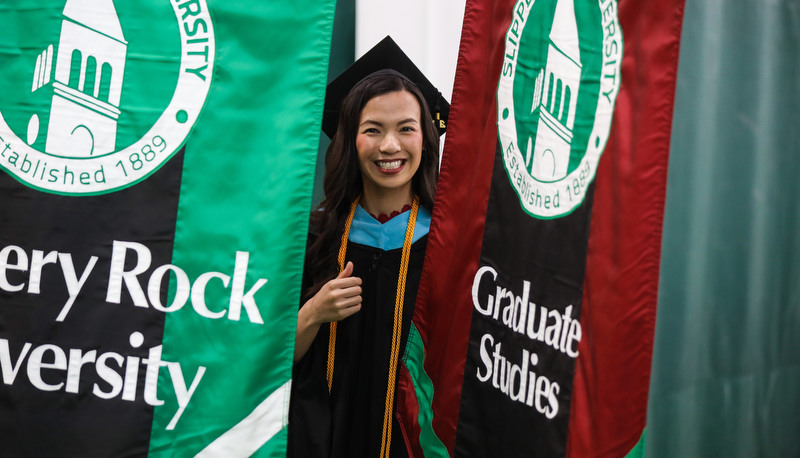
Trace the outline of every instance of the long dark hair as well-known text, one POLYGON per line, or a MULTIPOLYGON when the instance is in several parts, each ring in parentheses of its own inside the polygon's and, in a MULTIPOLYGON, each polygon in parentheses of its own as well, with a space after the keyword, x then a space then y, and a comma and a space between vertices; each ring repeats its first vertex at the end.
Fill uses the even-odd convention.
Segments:
POLYGON ((400 73, 390 70, 381 70, 367 76, 353 87, 342 103, 337 130, 326 152, 326 169, 323 182, 324 198, 319 209, 312 212, 310 223, 313 232, 319 233, 308 249, 307 274, 313 285, 307 293, 307 297, 313 296, 337 271, 337 257, 344 226, 351 204, 362 192, 363 186, 355 140, 363 108, 374 97, 393 92, 406 91, 415 96, 421 108, 422 152, 420 165, 412 180, 412 191, 419 196, 421 205, 432 210, 438 173, 439 149, 439 133, 433 122, 427 103, 416 85, 400 73))

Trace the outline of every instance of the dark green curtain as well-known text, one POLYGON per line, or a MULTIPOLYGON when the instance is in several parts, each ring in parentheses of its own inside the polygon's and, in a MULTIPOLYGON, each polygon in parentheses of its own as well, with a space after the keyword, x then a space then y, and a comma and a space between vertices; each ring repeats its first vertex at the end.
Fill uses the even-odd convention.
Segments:
POLYGON ((683 27, 666 204, 657 324, 648 416, 646 456, 651 457, 800 457, 800 201, 800 0, 687 0, 683 27))
MULTIPOLYGON (((355 0, 337 0, 332 38, 328 74, 328 83, 345 70, 355 59, 355 0)), ((324 163, 325 153, 330 142, 326 135, 320 131, 320 138, 318 156, 312 200, 312 204, 314 208, 320 203, 323 197, 322 181, 324 174, 324 163)))

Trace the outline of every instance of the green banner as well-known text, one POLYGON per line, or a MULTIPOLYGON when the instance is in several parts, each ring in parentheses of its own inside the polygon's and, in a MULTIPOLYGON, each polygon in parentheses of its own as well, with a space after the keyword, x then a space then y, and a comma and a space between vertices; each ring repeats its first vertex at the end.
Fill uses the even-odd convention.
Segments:
POLYGON ((156 409, 151 440, 151 454, 194 454, 213 441, 216 452, 239 450, 249 453, 261 444, 242 444, 248 430, 272 437, 260 451, 259 456, 284 456, 285 430, 296 318, 320 122, 325 87, 334 2, 227 2, 209 3, 213 20, 216 50, 215 74, 204 112, 187 144, 176 229, 173 263, 182 267, 190 279, 208 276, 205 300, 211 319, 186 306, 168 316, 165 326, 162 359, 181 362, 187 389, 194 380, 198 383, 180 422, 171 430, 175 410, 181 407, 170 391, 172 373, 160 372, 159 396, 167 402, 156 409), (230 277, 230 288, 219 287, 226 278, 230 277))
POLYGON ((0 1, 0 362, 0 455, 15 456, 284 456, 296 323, 335 7, 335 1, 150 0, 133 2, 106 0, 0 1))

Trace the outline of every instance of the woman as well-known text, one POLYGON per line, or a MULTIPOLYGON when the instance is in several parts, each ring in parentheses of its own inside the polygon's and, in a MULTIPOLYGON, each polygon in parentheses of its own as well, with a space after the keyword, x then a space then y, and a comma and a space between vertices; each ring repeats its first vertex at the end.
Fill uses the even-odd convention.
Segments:
POLYGON ((406 342, 421 272, 437 177, 439 136, 425 99, 417 86, 404 76, 392 70, 382 70, 369 75, 354 86, 342 103, 338 127, 327 152, 324 183, 325 199, 311 217, 311 229, 304 284, 307 300, 299 310, 290 419, 290 452, 295 456, 334 457, 385 456, 407 456, 405 441, 394 414, 395 391, 397 372, 406 342))

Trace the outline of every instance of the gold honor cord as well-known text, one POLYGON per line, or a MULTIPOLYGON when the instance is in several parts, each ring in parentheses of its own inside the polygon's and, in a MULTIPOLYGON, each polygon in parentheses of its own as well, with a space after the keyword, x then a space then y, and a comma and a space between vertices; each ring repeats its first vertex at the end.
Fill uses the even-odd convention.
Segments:
MULTIPOLYGON (((360 197, 358 197, 352 202, 345 224, 338 255, 338 261, 339 273, 343 272, 345 265, 345 259, 347 243, 349 232, 352 222, 360 197)), ((332 380, 334 369, 334 363, 336 340, 337 321, 330 322, 329 337, 329 342, 326 377, 328 386, 329 394, 332 387, 332 380)))
POLYGON ((391 418, 395 391, 395 380, 397 369, 401 336, 404 298, 412 240, 419 207, 419 197, 415 196, 413 201, 405 236, 401 259, 401 263, 398 281, 395 307, 391 354, 389 365, 389 376, 387 390, 380 458, 389 458, 389 446, 391 442, 392 426, 391 418))

